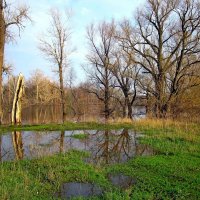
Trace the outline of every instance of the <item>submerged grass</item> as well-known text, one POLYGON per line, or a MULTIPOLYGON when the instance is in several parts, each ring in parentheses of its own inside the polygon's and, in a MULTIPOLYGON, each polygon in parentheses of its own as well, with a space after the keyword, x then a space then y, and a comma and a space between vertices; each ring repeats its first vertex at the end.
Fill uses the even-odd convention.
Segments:
POLYGON ((87 139, 89 135, 85 133, 80 133, 78 134, 72 135, 71 137, 73 138, 82 140, 83 139, 87 139))
MULTIPOLYGON (((13 162, 4 162, 0 164, 0 199, 59 199, 54 196, 63 182, 87 182, 94 183, 101 186, 104 190, 104 195, 101 197, 95 197, 90 199, 114 199, 118 200, 141 199, 146 199, 150 200, 159 199, 190 199, 194 200, 199 199, 200 195, 200 125, 196 124, 188 124, 168 122, 150 121, 139 121, 134 123, 118 124, 113 122, 110 126, 95 124, 75 124, 82 129, 83 125, 86 129, 109 128, 133 127, 138 131, 146 135, 146 137, 141 137, 139 142, 150 145, 159 153, 157 155, 151 156, 136 157, 123 164, 118 164, 107 166, 98 167, 84 162, 84 158, 89 156, 87 152, 72 151, 66 154, 62 154, 31 160, 25 160, 13 162), (136 184, 126 190, 119 189, 112 186, 107 177, 111 173, 122 173, 130 176, 137 180, 136 184)), ((76 125, 72 125, 68 128, 74 128, 76 125)))

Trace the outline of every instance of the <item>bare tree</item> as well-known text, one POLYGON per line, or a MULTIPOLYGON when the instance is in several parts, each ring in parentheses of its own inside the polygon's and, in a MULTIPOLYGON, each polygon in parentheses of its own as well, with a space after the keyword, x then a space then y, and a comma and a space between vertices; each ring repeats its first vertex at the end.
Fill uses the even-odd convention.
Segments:
POLYGON ((53 99, 54 100, 58 100, 60 99, 60 95, 58 89, 56 88, 59 88, 58 84, 52 81, 49 77, 45 76, 43 72, 40 70, 37 69, 33 71, 30 78, 26 81, 26 101, 24 101, 25 106, 40 105, 47 105, 52 104, 53 99))
POLYGON ((61 100, 62 114, 62 122, 64 122, 65 118, 65 96, 64 89, 63 72, 69 63, 69 55, 72 51, 70 47, 71 47, 70 41, 71 33, 71 29, 69 25, 70 15, 66 11, 66 16, 62 15, 60 11, 56 9, 52 9, 50 12, 51 21, 51 25, 49 29, 48 30, 48 35, 40 40, 39 49, 43 52, 47 59, 54 63, 56 65, 56 69, 55 72, 58 73, 59 77, 59 87, 61 100))
POLYGON ((86 70, 90 80, 91 86, 90 88, 87 88, 88 92, 95 94, 98 99, 103 102, 104 106, 104 115, 106 120, 108 120, 113 110, 113 107, 112 109, 110 103, 112 96, 112 89, 114 86, 113 80, 113 76, 109 68, 111 64, 112 60, 112 50, 114 46, 113 44, 114 42, 114 22, 110 23, 103 22, 96 26, 92 24, 87 30, 87 37, 90 49, 90 51, 87 56, 89 67, 90 65, 89 70, 86 70))
POLYGON ((3 113, 2 104, 2 77, 4 62, 4 55, 5 43, 9 41, 15 37, 14 32, 12 32, 11 27, 15 26, 18 28, 19 32, 24 28, 24 24, 25 20, 30 19, 28 15, 28 7, 23 5, 24 6, 13 7, 9 4, 7 4, 6 0, 0 0, 0 125, 2 122, 3 113))
POLYGON ((135 101, 138 89, 138 81, 140 69, 134 62, 132 55, 126 53, 121 47, 118 43, 117 39, 116 41, 116 45, 115 49, 113 53, 114 57, 114 62, 112 66, 111 64, 110 71, 111 69, 113 75, 116 79, 117 80, 116 87, 119 87, 123 94, 124 98, 124 106, 123 104, 124 110, 123 117, 127 117, 131 119, 132 119, 132 110, 134 101, 135 101))
POLYGON ((170 103, 174 98, 178 98, 179 94, 183 93, 189 88, 200 84, 196 72, 196 66, 200 61, 200 4, 198 0, 147 0, 147 7, 139 11, 136 17, 136 24, 135 29, 128 20, 122 24, 123 35, 121 37, 124 49, 127 53, 135 55, 135 63, 142 67, 144 71, 144 75, 149 79, 148 84, 143 83, 144 89, 155 98, 155 112, 157 117, 165 117, 170 108, 169 109, 170 103))
POLYGON ((31 111, 25 116, 30 120, 31 120, 31 116, 30 119, 28 118, 31 114, 32 111, 32 117, 34 122, 38 123, 42 121, 46 121, 45 122, 49 121, 51 116, 53 117, 54 116, 59 122, 61 119, 60 115, 61 115, 60 109, 61 111, 60 100, 60 93, 58 89, 59 87, 58 83, 52 81, 49 77, 45 76, 43 72, 37 69, 32 72, 31 77, 27 80, 26 81, 26 93, 25 97, 23 101, 23 107, 25 114, 27 110, 31 111), (58 115, 54 114, 53 108, 58 107, 59 112, 57 112, 57 114, 58 115), (52 112, 52 116, 50 113, 52 112))

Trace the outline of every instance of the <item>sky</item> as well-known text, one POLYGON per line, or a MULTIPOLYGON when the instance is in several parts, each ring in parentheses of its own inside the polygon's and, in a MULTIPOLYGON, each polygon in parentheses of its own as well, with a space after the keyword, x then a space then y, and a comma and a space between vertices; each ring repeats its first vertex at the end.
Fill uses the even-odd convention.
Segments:
POLYGON ((52 71, 51 63, 44 58, 38 48, 39 39, 41 36, 49 26, 49 17, 48 13, 49 9, 55 7, 62 11, 67 9, 71 9, 73 13, 71 21, 72 35, 71 43, 77 50, 72 54, 70 60, 71 66, 76 75, 76 83, 83 82, 86 78, 85 74, 81 66, 86 61, 85 56, 87 53, 87 42, 85 38, 86 32, 86 27, 91 23, 97 23, 103 20, 113 20, 111 19, 121 20, 124 18, 131 18, 138 7, 141 7, 145 0, 42 0, 38 1, 34 0, 8 0, 8 2, 13 4, 13 6, 24 3, 30 7, 30 14, 32 21, 25 23, 26 26, 18 38, 19 33, 16 33, 16 40, 13 42, 6 45, 5 54, 5 58, 6 62, 12 64, 14 68, 13 73, 17 76, 21 71, 27 80, 36 69, 42 70, 44 74, 48 76, 52 79, 55 79, 55 75, 52 71))

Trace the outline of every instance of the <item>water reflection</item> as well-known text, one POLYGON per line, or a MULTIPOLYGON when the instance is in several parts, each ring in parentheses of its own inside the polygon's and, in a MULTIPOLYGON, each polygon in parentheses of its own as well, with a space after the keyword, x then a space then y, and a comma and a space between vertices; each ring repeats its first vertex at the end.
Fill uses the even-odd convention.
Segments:
POLYGON ((136 179, 134 179, 131 177, 127 176, 123 174, 119 174, 113 175, 115 174, 110 174, 109 173, 108 178, 112 184, 113 185, 120 188, 126 189, 135 184, 136 184, 136 179))
POLYGON ((127 161, 128 159, 138 155, 151 155, 155 153, 153 149, 148 146, 144 145, 138 143, 137 138, 137 134, 132 131, 125 129, 122 130, 114 131, 84 130, 86 131, 60 131, 40 132, 26 131, 9 133, 0 137, 0 160, 4 161, 9 160, 17 160, 25 158, 32 158, 46 156, 58 153, 63 153, 68 151, 72 149, 88 151, 92 154, 86 161, 91 162, 95 164, 107 164, 123 162, 127 161), (88 134, 88 137, 84 139, 77 139, 71 136, 75 134, 88 134))
POLYGON ((12 135, 13 147, 15 152, 16 158, 16 160, 20 160, 23 159, 24 155, 23 143, 22 138, 22 133, 19 131, 14 131, 13 133, 12 131, 12 135))
POLYGON ((94 184, 88 183, 80 183, 73 182, 69 183, 64 183, 61 187, 60 191, 54 196, 59 197, 63 199, 69 199, 77 197, 84 197, 99 196, 103 194, 103 190, 98 186, 94 184))
POLYGON ((63 153, 64 151, 64 140, 65 132, 63 131, 61 131, 60 140, 60 153, 63 153))
POLYGON ((88 160, 96 164, 101 163, 99 164, 106 163, 104 164, 123 162, 127 161, 127 160, 135 154, 136 141, 135 138, 130 136, 130 135, 134 136, 136 134, 132 132, 129 136, 128 130, 124 129, 119 133, 115 132, 114 134, 109 131, 99 132, 98 132, 94 135, 96 136, 93 141, 92 144, 89 149, 92 154, 91 158, 88 160))
MULTIPOLYGON (((52 105, 51 103, 48 105, 31 105, 28 107, 22 108, 22 124, 33 124, 50 123, 58 123, 62 122, 62 116, 61 107, 58 105, 52 105)), ((10 113, 8 112, 6 112, 3 118, 3 122, 4 124, 8 124, 11 122, 10 117, 10 113)))

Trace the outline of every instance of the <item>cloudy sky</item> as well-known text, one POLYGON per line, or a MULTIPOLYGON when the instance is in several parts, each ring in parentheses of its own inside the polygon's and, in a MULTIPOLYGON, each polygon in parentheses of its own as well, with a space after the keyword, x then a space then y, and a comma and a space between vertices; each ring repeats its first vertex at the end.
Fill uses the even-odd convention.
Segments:
POLYGON ((72 38, 72 42, 75 47, 76 45, 76 51, 72 56, 71 61, 71 65, 74 69, 77 78, 76 82, 82 82, 85 78, 84 73, 81 68, 81 64, 84 63, 85 55, 87 51, 87 44, 85 39, 86 27, 92 22, 98 22, 102 20, 110 20, 114 18, 118 20, 122 19, 125 17, 132 17, 137 7, 142 6, 143 0, 38 0, 40 1, 32 0, 8 0, 15 6, 19 3, 23 3, 27 4, 30 8, 30 13, 33 23, 27 23, 25 30, 21 34, 20 38, 17 38, 16 42, 7 44, 6 49, 6 62, 13 64, 14 68, 14 74, 16 75, 21 72, 28 78, 32 72, 36 69, 40 69, 47 75, 53 78, 55 76, 51 70, 51 64, 43 58, 38 49, 38 39, 45 31, 49 25, 49 21, 48 10, 53 7, 56 7, 61 10, 72 9, 73 13, 73 17, 71 22, 73 31, 72 38))

